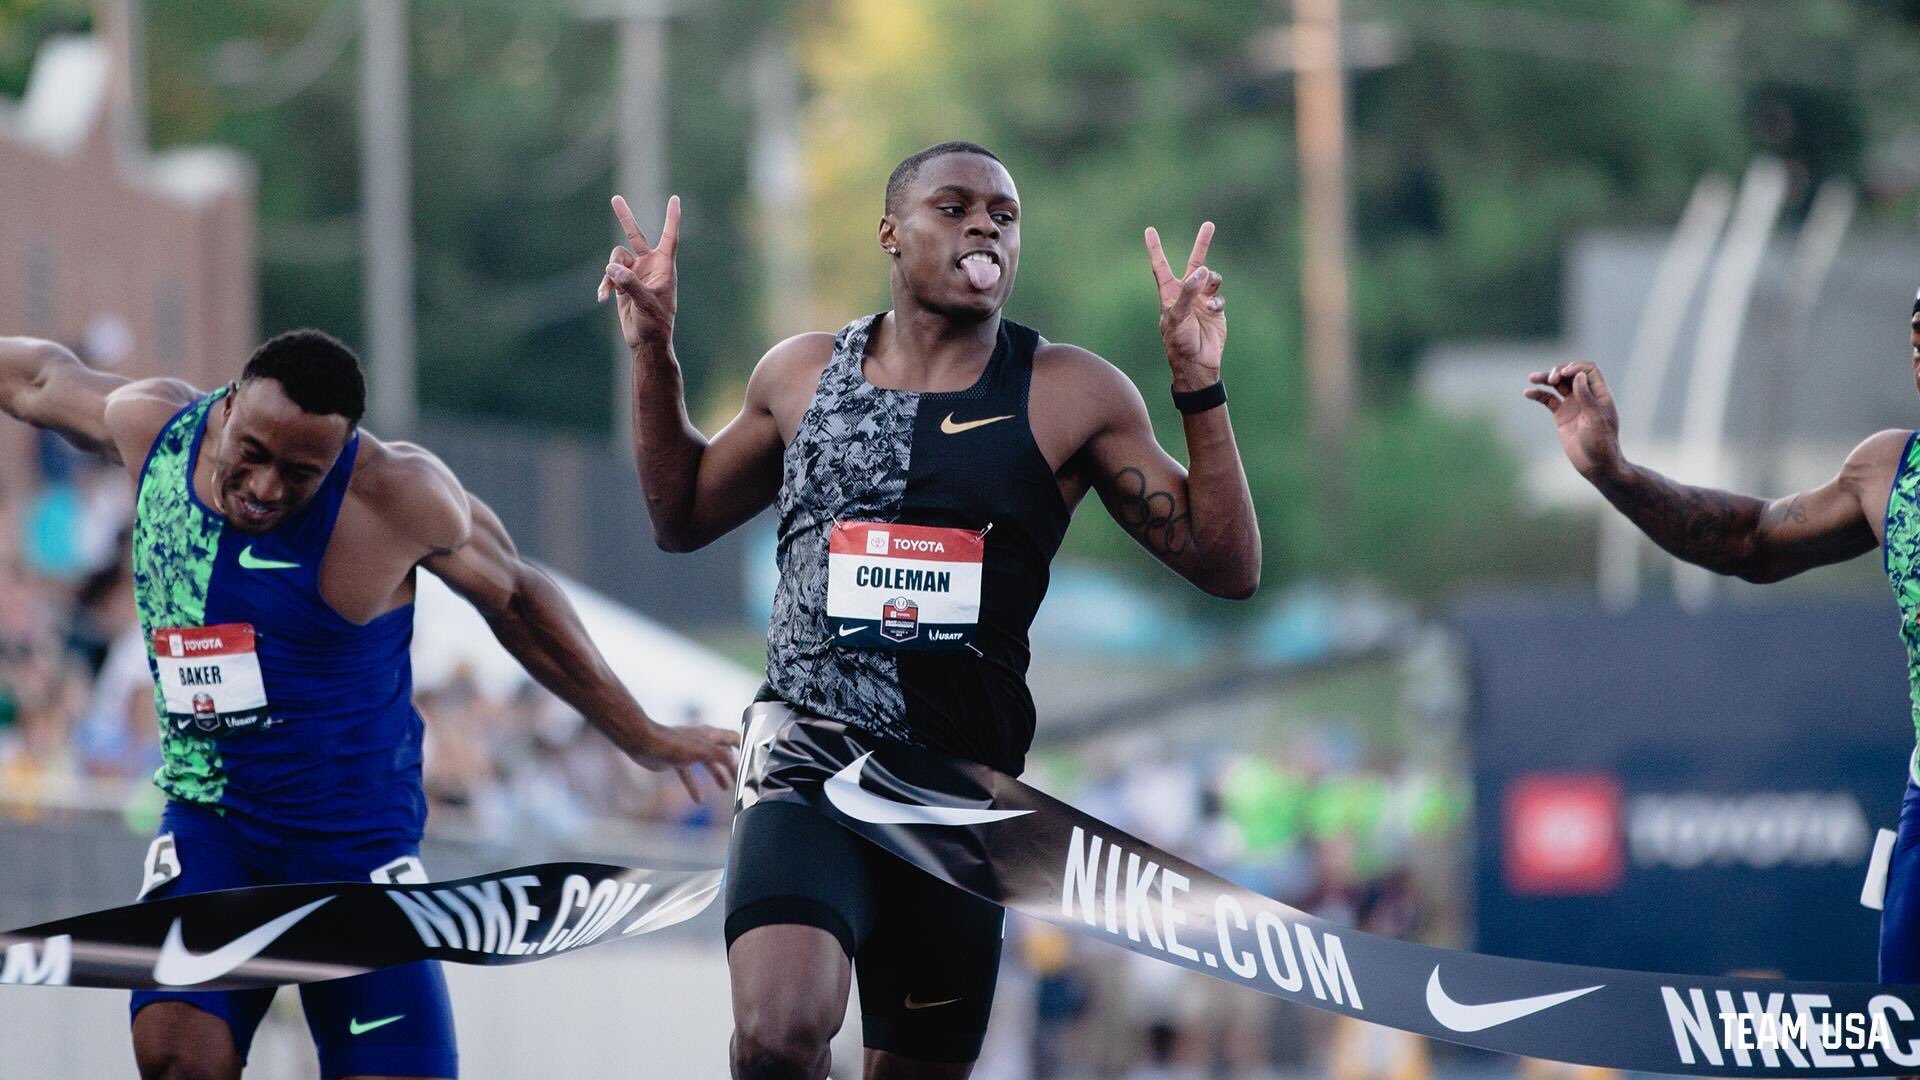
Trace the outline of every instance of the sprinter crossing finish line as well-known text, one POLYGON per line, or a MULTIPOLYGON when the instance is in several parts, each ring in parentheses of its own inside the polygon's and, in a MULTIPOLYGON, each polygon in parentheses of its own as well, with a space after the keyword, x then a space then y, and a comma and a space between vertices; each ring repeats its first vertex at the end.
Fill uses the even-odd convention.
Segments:
MULTIPOLYGON (((280 335, 259 346, 236 381, 207 394, 173 379, 128 380, 88 368, 50 341, 0 337, 0 410, 127 466, 136 488, 132 552, 135 605, 149 644, 163 761, 154 781, 169 798, 145 865, 140 900, 174 905, 214 891, 328 882, 424 884, 418 849, 426 812, 420 777, 422 722, 413 705, 409 655, 415 575, 422 566, 478 608, 509 654, 643 766, 679 769, 691 792, 694 765, 728 787, 735 735, 714 729, 666 729, 649 719, 599 656, 561 590, 518 555, 498 519, 426 451, 361 431, 366 391, 356 356, 336 339, 309 329, 280 335)), ((53 982, 77 972, 92 985, 131 985, 134 1052, 143 1076, 237 1077, 273 994, 256 988, 206 989, 286 936, 292 947, 303 940, 297 922, 319 926, 373 904, 369 917, 394 916, 381 898, 350 901, 330 890, 255 926, 246 899, 190 903, 156 943, 154 917, 125 916, 24 935, 9 946, 0 981, 53 982)), ((343 935, 349 964, 302 992, 323 1075, 452 1077, 458 1072, 450 1005, 430 941, 399 952, 343 935)), ((495 911, 506 880, 474 884, 483 911, 495 911)), ((312 965, 296 963, 278 981, 311 979, 312 965)), ((497 926, 488 922, 480 945, 498 944, 497 926)))
MULTIPOLYGON (((650 244, 621 199, 614 207, 632 247, 613 251, 602 293, 617 296, 620 325, 633 354, 635 455, 657 542, 671 550, 695 549, 773 505, 777 510, 779 571, 762 697, 892 743, 926 746, 1017 775, 1034 732, 1027 634, 1074 506, 1095 491, 1121 526, 1166 565, 1208 592, 1240 598, 1255 591, 1260 562, 1259 534, 1219 380, 1226 328, 1220 276, 1204 265, 1213 227, 1203 224, 1184 270, 1175 276, 1152 229, 1145 235, 1175 399, 1183 414, 1191 472, 1160 448, 1138 390, 1117 368, 1082 348, 1054 343, 1002 316, 1019 267, 1021 205, 1009 171, 984 147, 958 142, 934 145, 902 161, 889 178, 875 241, 888 269, 892 307, 829 333, 804 334, 774 346, 753 370, 741 413, 709 441, 688 422, 673 342, 679 205, 671 199, 657 245, 650 244)), ((806 800, 759 799, 743 788, 729 855, 726 929, 735 1013, 731 1068, 737 1078, 824 1076, 857 964, 868 1078, 964 1077, 980 1050, 995 987, 1004 914, 999 906, 910 868, 856 838, 806 800)), ((747 741, 766 752, 758 727, 747 741)))
MULTIPOLYGON (((642 464, 694 482, 647 489, 664 546, 694 547, 753 513, 753 501, 700 501, 702 490, 777 494, 782 513, 783 611, 770 638, 770 698, 749 711, 750 762, 739 789, 732 916, 736 1012, 735 1067, 742 1075, 818 1071, 851 975, 839 924, 866 930, 865 944, 917 948, 906 964, 861 963, 871 1076, 964 1076, 978 1037, 985 1007, 913 981, 953 957, 952 975, 990 988, 1001 907, 1256 991, 1406 1030, 1508 1053, 1613 1067, 1709 1075, 1877 1075, 1920 1066, 1915 987, 1708 978, 1574 967, 1452 952, 1351 931, 1253 894, 1013 780, 1032 727, 1023 636, 1068 508, 1090 488, 1153 553, 1212 591, 1238 595, 1253 587, 1244 565, 1222 569, 1203 502, 1232 508, 1245 483, 1214 454, 1232 451, 1216 370, 1225 325, 1188 321, 1198 297, 1217 315, 1217 275, 1200 274, 1205 228, 1184 282, 1174 278, 1149 235, 1167 345, 1196 470, 1176 496, 1163 454, 1119 465, 1152 441, 1130 387, 1096 359, 1000 320, 995 335, 931 334, 970 309, 940 275, 955 270, 995 320, 1017 256, 1017 200, 997 163, 977 147, 943 146, 905 161, 891 182, 880 242, 897 263, 894 312, 777 347, 757 372, 741 417, 709 445, 688 434, 669 342, 677 203, 654 249, 618 206, 640 252, 617 252, 609 273, 636 362, 642 464), (971 493, 938 441, 986 428, 1003 441, 978 445, 1002 499, 1011 487, 1046 509, 1032 518, 939 499, 971 493), (981 546, 975 641, 938 643, 922 627, 964 625, 969 537, 981 546), (808 882, 795 854, 840 873, 823 898, 793 891, 808 882), (1215 381, 1198 387, 1177 356, 1213 356, 1215 381), (852 556, 851 580, 834 589, 835 555, 852 556), (948 551, 964 556, 953 570, 916 564, 948 551), (685 438, 647 439, 666 417, 685 438), (1000 722, 981 733, 959 723, 984 714, 1000 722), (837 646, 861 634, 896 647, 837 646), (749 956, 754 933, 780 947, 749 956), (740 886, 756 872, 762 896, 740 886)), ((151 902, 0 935, 0 982, 99 986, 260 988, 439 960, 518 964, 689 918, 715 891, 715 876, 575 865, 532 867, 428 887, 395 864, 388 883, 279 885, 201 894, 176 887, 151 902)), ((156 653, 180 648, 173 688, 156 686, 171 732, 273 725, 244 694, 237 702, 199 701, 246 652, 245 636, 208 618, 150 628, 156 653), (185 664, 190 641, 221 664, 185 664)), ((11 413, 96 444, 109 438, 91 405, 105 394, 95 377, 35 342, 15 372, 0 362, 0 399, 11 413)), ((292 570, 301 560, 240 539, 201 545, 243 570, 292 570)), ((181 881, 181 850, 155 844, 148 888, 181 881)), ((236 506, 243 521, 272 508, 249 496, 236 506)))

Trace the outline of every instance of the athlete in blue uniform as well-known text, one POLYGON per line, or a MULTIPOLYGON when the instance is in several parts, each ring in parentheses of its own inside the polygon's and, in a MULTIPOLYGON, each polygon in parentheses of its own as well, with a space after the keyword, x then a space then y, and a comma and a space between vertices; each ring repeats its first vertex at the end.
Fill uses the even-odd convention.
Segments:
MULTIPOLYGON (((555 583, 519 557, 497 518, 426 451, 361 432, 365 385, 353 352, 324 333, 295 330, 259 347, 238 381, 209 394, 164 378, 134 382, 88 369, 57 344, 0 337, 0 410, 129 465, 137 487, 133 553, 136 605, 148 643, 165 761, 154 779, 169 797, 140 893, 143 900, 244 886, 335 880, 420 880, 418 847, 427 811, 420 780, 422 720, 413 707, 409 655, 415 568, 424 566, 482 611, 496 636, 536 680, 581 712, 634 760, 652 769, 674 768, 697 798, 692 770, 703 765, 723 790, 731 785, 734 733, 711 728, 665 728, 650 720, 609 670, 555 583)), ((438 965, 421 963, 301 988, 325 1077, 453 1077, 457 1071, 450 1007, 438 965)), ((136 992, 132 1001, 135 1055, 144 1078, 238 1077, 273 992, 136 992)))

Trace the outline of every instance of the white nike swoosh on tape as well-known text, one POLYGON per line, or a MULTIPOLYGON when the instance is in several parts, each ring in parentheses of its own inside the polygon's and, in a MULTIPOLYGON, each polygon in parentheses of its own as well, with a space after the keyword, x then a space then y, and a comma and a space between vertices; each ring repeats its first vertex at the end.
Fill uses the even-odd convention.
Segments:
POLYGON ((181 918, 174 919, 152 971, 155 982, 171 986, 191 986, 219 978, 252 959, 300 921, 336 897, 327 896, 289 912, 249 932, 221 947, 203 954, 196 954, 184 945, 181 918))
POLYGON ((1451 1030, 1464 1033, 1477 1032, 1505 1024, 1559 1005, 1603 988, 1604 984, 1551 994, 1479 1004, 1462 1004, 1450 998, 1441 985, 1438 965, 1430 975, 1426 990, 1426 1002, 1430 1012, 1439 1023, 1451 1030))
POLYGON ((875 824, 925 824, 955 826, 989 823, 1033 813, 1029 810, 1000 810, 959 807, 931 806, 901 802, 872 793, 860 786, 859 776, 872 752, 868 752, 829 778, 823 786, 828 800, 843 813, 860 820, 875 824))
POLYGON ((721 882, 717 880, 691 893, 672 900, 651 911, 645 912, 620 932, 622 936, 637 934, 652 928, 662 927, 686 920, 698 914, 707 907, 718 892, 721 882), (670 915, 675 916, 669 921, 662 922, 670 915))

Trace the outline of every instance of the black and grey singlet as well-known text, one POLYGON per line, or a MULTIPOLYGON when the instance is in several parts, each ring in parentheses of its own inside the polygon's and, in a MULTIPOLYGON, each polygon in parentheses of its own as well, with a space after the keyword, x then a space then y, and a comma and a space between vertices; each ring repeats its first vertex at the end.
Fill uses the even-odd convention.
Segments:
POLYGON ((1034 437, 1027 407, 1037 332, 1002 318, 997 344, 979 380, 965 391, 924 393, 875 387, 863 376, 863 359, 876 315, 857 320, 838 333, 832 357, 784 457, 782 485, 777 498, 779 580, 769 633, 766 685, 760 695, 880 736, 920 744, 1018 774, 1034 733, 1035 709, 1025 679, 1029 659, 1027 632, 1048 584, 1049 564, 1064 537, 1070 514, 1034 437), (900 651, 881 641, 878 647, 851 647, 847 641, 879 641, 877 629, 859 633, 828 613, 829 538, 837 522, 867 522, 984 532, 977 629, 970 644, 946 651, 900 651))

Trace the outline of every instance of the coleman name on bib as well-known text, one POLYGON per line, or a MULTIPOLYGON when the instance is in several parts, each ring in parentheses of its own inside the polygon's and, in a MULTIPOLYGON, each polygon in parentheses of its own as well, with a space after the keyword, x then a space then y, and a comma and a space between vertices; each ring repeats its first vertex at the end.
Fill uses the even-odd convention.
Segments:
POLYGON ((250 624, 228 624, 197 628, 165 628, 155 631, 152 641, 156 678, 164 700, 166 718, 178 731, 197 730, 202 733, 243 732, 271 725, 261 671, 255 649, 255 630, 250 624))
POLYGON ((828 591, 828 633, 837 645, 850 648, 905 650, 960 650, 972 645, 979 617, 985 534, 977 530, 866 522, 838 522, 830 531, 828 591))

